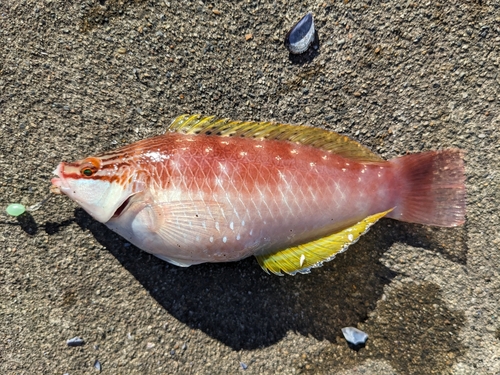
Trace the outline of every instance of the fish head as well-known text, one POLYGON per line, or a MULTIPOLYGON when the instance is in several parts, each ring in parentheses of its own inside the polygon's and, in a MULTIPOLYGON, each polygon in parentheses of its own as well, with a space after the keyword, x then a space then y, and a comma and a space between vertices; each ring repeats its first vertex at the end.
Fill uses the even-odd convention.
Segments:
POLYGON ((66 195, 78 204, 96 220, 105 223, 115 216, 119 216, 127 206, 131 197, 145 189, 145 184, 141 173, 128 163, 122 161, 113 163, 103 163, 103 160, 97 157, 91 157, 70 163, 61 162, 53 172, 57 177, 52 179, 51 192, 66 195))

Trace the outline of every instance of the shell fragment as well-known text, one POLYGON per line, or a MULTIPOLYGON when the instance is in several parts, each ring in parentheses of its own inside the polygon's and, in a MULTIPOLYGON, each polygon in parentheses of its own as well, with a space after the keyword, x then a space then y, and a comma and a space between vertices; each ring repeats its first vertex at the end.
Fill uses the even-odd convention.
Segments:
POLYGON ((312 13, 308 12, 305 16, 294 25, 287 34, 285 38, 285 45, 292 54, 301 54, 307 51, 315 39, 316 33, 314 25, 314 21, 312 13))
POLYGON ((344 337, 353 349, 358 349, 364 346, 368 338, 368 335, 364 332, 356 328, 352 327, 345 327, 341 329, 344 336, 344 337))

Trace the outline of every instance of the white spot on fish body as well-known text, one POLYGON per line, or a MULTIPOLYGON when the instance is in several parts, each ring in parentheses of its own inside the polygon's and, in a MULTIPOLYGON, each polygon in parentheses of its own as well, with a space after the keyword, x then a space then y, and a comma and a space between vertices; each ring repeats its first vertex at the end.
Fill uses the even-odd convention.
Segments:
POLYGON ((298 151, 295 149, 293 149, 289 152, 291 152, 291 154, 298 154, 298 151))
POLYGON ((345 172, 346 172, 347 169, 346 168, 342 168, 342 171, 345 172))
POLYGON ((216 230, 220 232, 220 229, 219 222, 216 222, 215 225, 216 230))
POLYGON ((240 154, 240 156, 244 157, 247 156, 248 153, 244 151, 241 151, 240 154))
POLYGON ((351 243, 353 240, 353 235, 351 234, 348 235, 348 239, 351 243))
POLYGON ((358 177, 358 182, 361 182, 361 177, 358 177))
MULTIPOLYGON (((155 151, 151 151, 153 152, 146 152, 144 155, 144 157, 148 158, 153 162, 161 162, 165 160, 169 159, 169 155, 166 155, 162 153, 155 151)), ((115 167, 115 171, 117 170, 117 166, 115 164, 114 169, 115 167)))
POLYGON ((210 240, 211 244, 212 243, 214 242, 214 238, 212 235, 209 240, 210 240))
POLYGON ((274 158, 278 161, 282 160, 281 159, 281 156, 278 155, 274 158))
POLYGON ((249 234, 252 235, 253 235, 253 229, 251 229, 249 234))
POLYGON ((378 168, 381 169, 381 170, 385 168, 381 166, 378 168))
POLYGON ((349 163, 345 163, 346 167, 347 166, 351 165, 349 163))
POLYGON ((227 141, 221 141, 220 143, 225 145, 229 145, 229 142, 227 141))
POLYGON ((225 235, 222 240, 223 240, 223 243, 226 243, 227 242, 227 238, 225 235))
POLYGON ((234 230, 234 223, 232 222, 230 222, 230 229, 233 230, 234 230))
POLYGON ((381 173, 379 171, 377 174, 378 177, 381 177, 381 173))
POLYGON ((322 158, 323 160, 327 160, 328 158, 328 156, 327 155, 323 155, 322 158))
POLYGON ((213 148, 209 147, 206 147, 205 149, 205 153, 206 151, 207 153, 213 151, 213 148))
POLYGON ((241 236, 240 238, 240 234, 238 234, 236 238, 236 240, 240 240, 241 236))
POLYGON ((263 145, 259 144, 255 145, 256 148, 263 148, 263 145))
POLYGON ((305 259, 305 255, 303 254, 301 254, 300 259, 300 267, 302 267, 304 263, 305 259))
POLYGON ((221 162, 219 162, 219 168, 222 172, 226 172, 227 168, 225 164, 221 162))
POLYGON ((361 172, 361 173, 365 173, 366 169, 362 169, 361 172))
POLYGON ((242 226, 245 226, 245 222, 244 219, 241 223, 242 226))
POLYGON ((313 167, 315 167, 316 163, 312 162, 310 162, 310 166, 313 167))

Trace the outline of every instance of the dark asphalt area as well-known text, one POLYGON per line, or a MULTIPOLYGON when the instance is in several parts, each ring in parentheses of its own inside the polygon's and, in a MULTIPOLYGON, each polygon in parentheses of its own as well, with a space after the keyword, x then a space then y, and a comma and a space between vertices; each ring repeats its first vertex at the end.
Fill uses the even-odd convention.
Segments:
POLYGON ((402 1, 283 1, 65 0, 0 0, 0 307, 0 374, 97 374, 96 361, 105 374, 500 374, 500 4, 497 0, 436 2, 402 1), (440 229, 383 219, 344 254, 308 275, 279 277, 265 274, 253 258, 238 262, 178 268, 137 249, 93 219, 66 196, 54 196, 42 208, 16 218, 6 215, 4 209, 12 201, 31 206, 49 195, 50 178, 58 162, 78 159, 161 133, 174 118, 183 113, 199 113, 243 120, 270 120, 323 127, 349 136, 386 158, 427 150, 457 147, 465 151, 467 182, 467 221, 463 227, 440 229), (314 13, 320 45, 301 56, 290 55, 282 43, 286 33, 308 10, 314 13), (347 347, 340 328, 355 326, 370 335, 366 346, 357 352, 347 347), (65 341, 79 335, 86 344, 69 348, 65 341))

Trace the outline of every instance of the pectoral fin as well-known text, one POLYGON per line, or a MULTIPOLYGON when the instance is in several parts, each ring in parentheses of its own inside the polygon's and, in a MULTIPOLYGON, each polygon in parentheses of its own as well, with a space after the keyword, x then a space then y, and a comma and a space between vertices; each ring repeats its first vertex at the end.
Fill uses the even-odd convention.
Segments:
POLYGON ((310 269, 322 266, 323 262, 330 261, 338 254, 346 250, 349 246, 357 241, 361 235, 367 232, 372 225, 392 210, 390 210, 370 216, 352 226, 341 231, 320 239, 293 247, 282 250, 275 253, 255 256, 259 263, 266 272, 270 272, 277 275, 283 275, 282 272, 293 275, 297 273, 309 273, 310 269))
POLYGON ((204 262, 191 253, 192 248, 198 244, 206 244, 211 242, 211 236, 214 232, 215 223, 224 223, 224 208, 216 202, 210 201, 202 201, 188 200, 190 201, 167 202, 169 203, 155 202, 146 206, 140 213, 140 219, 145 225, 148 232, 152 236, 157 236, 162 246, 146 250, 161 259, 178 266, 185 267, 204 262))

